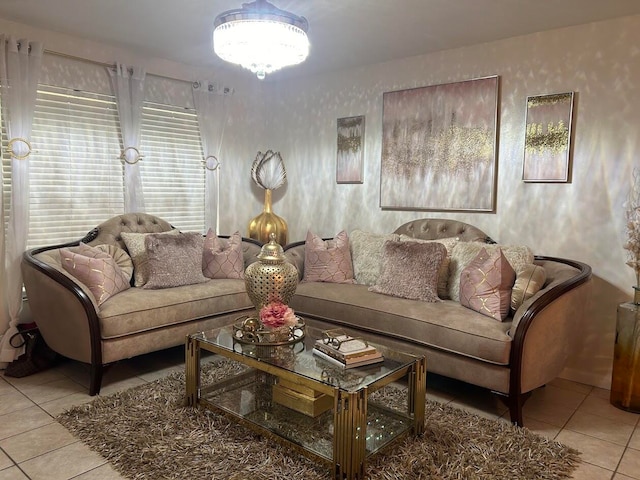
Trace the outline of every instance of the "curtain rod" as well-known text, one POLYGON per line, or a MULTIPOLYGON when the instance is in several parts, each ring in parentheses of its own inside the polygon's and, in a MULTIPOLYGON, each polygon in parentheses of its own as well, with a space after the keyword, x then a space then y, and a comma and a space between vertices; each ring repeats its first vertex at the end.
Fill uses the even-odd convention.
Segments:
MULTIPOLYGON (((109 68, 113 68, 117 65, 115 63, 111 63, 101 62, 69 54, 63 53, 58 52, 45 49, 43 53, 58 56, 64 58, 92 64, 109 68)), ((166 79, 176 81, 187 83, 193 85, 195 81, 188 80, 162 75, 151 73, 146 74, 166 79)))

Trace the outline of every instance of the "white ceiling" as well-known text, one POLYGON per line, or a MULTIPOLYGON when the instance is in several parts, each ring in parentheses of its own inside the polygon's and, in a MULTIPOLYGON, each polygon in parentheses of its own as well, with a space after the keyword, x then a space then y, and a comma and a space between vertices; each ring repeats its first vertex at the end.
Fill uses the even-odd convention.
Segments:
MULTIPOLYGON (((546 30, 640 13, 640 0, 270 0, 278 7, 306 17, 310 25, 311 54, 304 64, 273 74, 272 79, 295 75, 305 75, 376 63, 546 30)), ((240 7, 244 0, 0 0, 0 18, 118 46, 140 53, 202 67, 223 65, 212 51, 213 19, 222 11, 240 7)))

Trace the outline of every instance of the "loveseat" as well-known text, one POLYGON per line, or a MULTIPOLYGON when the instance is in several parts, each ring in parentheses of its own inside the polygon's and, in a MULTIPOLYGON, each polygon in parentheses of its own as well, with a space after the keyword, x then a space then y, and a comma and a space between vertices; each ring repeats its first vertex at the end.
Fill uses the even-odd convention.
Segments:
MULTIPOLYGON (((90 364, 90 395, 99 394, 104 367, 119 360, 183 344, 187 334, 228 325, 239 316, 255 310, 246 292, 243 279, 213 279, 202 283, 158 289, 131 287, 112 296, 99 306, 93 293, 81 282, 61 266, 61 249, 76 246, 81 242, 90 246, 111 245, 126 249, 122 233, 159 233, 172 231, 172 226, 164 220, 148 214, 139 213, 119 215, 100 224, 81 240, 67 244, 38 248, 25 252, 22 263, 24 282, 32 315, 49 347, 63 356, 90 364)), ((262 245, 255 240, 242 238, 242 248, 245 267, 256 259, 262 245)))
MULTIPOLYGON (((525 301, 502 322, 462 305, 459 301, 450 299, 434 303, 371 292, 370 285, 354 283, 338 283, 313 281, 300 283, 290 304, 298 314, 311 319, 321 328, 342 328, 354 335, 361 335, 373 341, 379 340, 402 351, 426 356, 429 371, 489 389, 500 395, 508 405, 512 422, 522 426, 522 406, 531 391, 556 378, 563 369, 568 358, 575 350, 590 289, 591 268, 586 264, 568 259, 532 256, 533 263, 543 268, 546 279, 540 290, 525 301)), ((421 219, 404 224, 395 230, 395 239, 418 240, 454 239, 452 263, 457 249, 481 248, 477 242, 488 246, 496 242, 478 228, 458 221, 435 219, 421 219)), ((305 242, 296 242, 285 247, 285 255, 298 269, 301 281, 305 275, 305 242)), ((415 277, 424 273, 413 267, 415 277)), ((376 256, 364 251, 364 256, 370 259, 376 256)), ((453 263, 449 267, 450 273, 456 267, 453 263)))

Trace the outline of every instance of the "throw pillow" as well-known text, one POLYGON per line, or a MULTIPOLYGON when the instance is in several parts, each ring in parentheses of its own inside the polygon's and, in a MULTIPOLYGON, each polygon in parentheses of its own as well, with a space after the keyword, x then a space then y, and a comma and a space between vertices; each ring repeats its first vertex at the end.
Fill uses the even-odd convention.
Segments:
POLYGON ((451 257, 448 286, 449 290, 449 297, 453 300, 460 301, 460 297, 459 293, 461 273, 478 254, 484 248, 490 255, 494 253, 499 249, 503 251, 504 254, 514 270, 518 270, 528 264, 532 264, 534 260, 534 256, 531 250, 526 246, 519 246, 488 244, 481 242, 469 242, 459 241, 453 249, 451 257))
POLYGON ((106 244, 95 245, 95 248, 110 255, 115 261, 122 271, 127 277, 130 282, 134 269, 133 262, 131 258, 125 250, 116 245, 106 244))
POLYGON ((200 233, 194 232, 175 234, 150 234, 144 238, 148 261, 149 278, 142 288, 149 289, 161 289, 205 282, 209 280, 203 275, 202 265, 204 238, 200 233))
POLYGON ((501 249, 489 254, 484 247, 462 272, 460 282, 460 303, 464 306, 501 321, 509 315, 511 300, 511 290, 515 280, 515 273, 501 249))
POLYGON ((386 241, 383 247, 383 258, 381 272, 376 285, 369 287, 370 291, 398 297, 429 302, 436 302, 440 301, 437 294, 438 273, 443 260, 447 254, 445 246, 437 242, 422 243, 416 242, 402 242, 386 241))
POLYGON ((429 240, 416 239, 407 235, 401 234, 400 237, 400 241, 413 241, 421 243, 430 243, 437 242, 443 244, 447 250, 447 254, 443 260, 438 273, 438 297, 441 299, 446 299, 450 298, 448 288, 449 270, 451 255, 454 247, 459 241, 458 237, 454 237, 429 240))
POLYGON ((229 239, 226 246, 210 227, 204 241, 202 264, 203 273, 206 277, 214 279, 219 278, 244 279, 244 262, 242 248, 242 239, 238 230, 229 239))
MULTIPOLYGON (((145 284, 149 276, 148 269, 148 259, 145 247, 145 237, 153 233, 140 233, 122 232, 121 235, 130 256, 133 262, 134 268, 134 286, 141 287, 145 284)), ((178 230, 174 229, 163 234, 179 234, 178 230)))
POLYGON ((379 277, 381 267, 383 246, 386 241, 399 241, 399 234, 375 234, 366 232, 359 230, 353 230, 350 236, 350 250, 353 262, 353 267, 355 282, 359 284, 370 285, 375 285, 379 277))
POLYGON ((516 271, 516 278, 511 295, 511 309, 515 312, 523 303, 534 295, 543 287, 546 280, 546 272, 544 268, 540 266, 532 264, 528 264, 516 271))
POLYGON ((97 305, 101 305, 109 298, 130 287, 129 278, 120 268, 109 254, 84 244, 82 247, 62 248, 60 252, 62 267, 70 274, 86 286, 95 298, 97 305))
POLYGON ((303 282, 353 283, 353 269, 349 246, 349 239, 347 234, 344 230, 337 234, 333 240, 324 241, 322 238, 308 230, 305 243, 305 257, 303 282))

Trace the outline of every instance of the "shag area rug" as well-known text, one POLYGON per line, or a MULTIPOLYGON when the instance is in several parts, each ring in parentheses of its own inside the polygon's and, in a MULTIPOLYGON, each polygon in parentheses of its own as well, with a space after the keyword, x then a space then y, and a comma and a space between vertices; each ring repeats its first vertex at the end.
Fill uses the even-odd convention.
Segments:
MULTIPOLYGON (((175 373, 163 379, 75 407, 61 414, 57 420, 77 437, 108 460, 124 477, 137 480, 182 479, 272 480, 283 479, 330 480, 329 469, 241 426, 221 415, 203 409, 184 407, 184 373, 175 373)), ((530 479, 535 480, 568 478, 579 461, 577 451, 507 423, 486 419, 455 408, 428 401, 426 408, 426 431, 422 437, 407 439, 371 458, 367 465, 367 478, 372 480, 411 479, 530 479)), ((203 367, 203 380, 208 381, 226 377, 238 367, 223 359, 203 367)), ((383 388, 384 402, 404 402, 406 398, 396 387, 383 388)))

